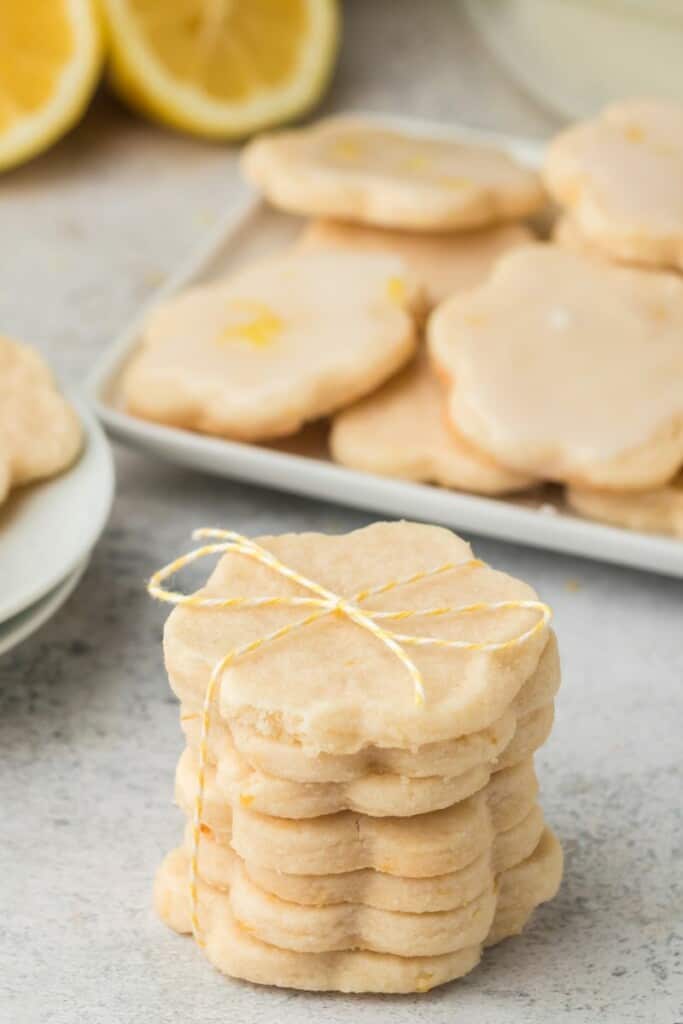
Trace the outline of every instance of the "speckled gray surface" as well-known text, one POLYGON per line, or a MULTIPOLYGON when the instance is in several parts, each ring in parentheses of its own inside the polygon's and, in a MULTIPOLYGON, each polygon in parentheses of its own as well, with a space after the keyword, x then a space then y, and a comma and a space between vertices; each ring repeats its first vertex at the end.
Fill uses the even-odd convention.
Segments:
MULTIPOLYGON (((160 856, 179 838, 180 818, 171 805, 171 778, 180 743, 175 706, 163 678, 159 644, 163 612, 144 596, 144 577, 185 544, 194 525, 223 522, 249 533, 295 529, 346 530, 370 520, 358 513, 185 472, 118 450, 118 496, 110 525, 76 594, 48 626, 0 662, 0 802, 4 830, 0 850, 0 1007, 1 1024, 207 1022, 393 1021, 545 1024, 549 1021, 667 1024, 683 1019, 675 933, 683 914, 673 869, 680 864, 683 590, 680 582, 474 538, 477 550, 486 559, 533 582, 555 610, 565 669, 555 732, 539 758, 544 807, 566 848, 566 878, 558 899, 538 912, 526 934, 489 952, 482 966, 462 982, 417 998, 348 998, 259 989, 218 977, 191 943, 167 932, 150 913, 150 880, 160 856)), ((0 324, 41 346, 65 379, 76 385, 96 354, 237 191, 233 153, 172 137, 136 121, 102 98, 80 131, 38 162, 3 179, 0 199, 0 324)), ((459 117, 512 132, 544 133, 552 124, 500 75, 474 41, 454 3, 406 3, 357 0, 347 5, 347 35, 340 73, 327 105, 391 109, 440 118, 459 117)))

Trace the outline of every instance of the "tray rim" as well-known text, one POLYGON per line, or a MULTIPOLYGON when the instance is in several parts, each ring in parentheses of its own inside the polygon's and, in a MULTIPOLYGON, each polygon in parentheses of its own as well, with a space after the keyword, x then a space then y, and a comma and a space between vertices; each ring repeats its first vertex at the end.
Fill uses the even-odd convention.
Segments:
MULTIPOLYGON (((203 435, 134 418, 107 402, 105 393, 139 338, 140 327, 151 308, 174 293, 198 280, 221 250, 268 207, 260 195, 247 188, 246 196, 230 208, 203 240, 149 298, 96 361, 85 381, 85 395, 110 436, 137 450, 151 452, 170 461, 213 474, 394 517, 405 516, 435 522, 483 536, 628 567, 683 578, 683 543, 678 539, 619 528, 579 518, 558 509, 547 515, 542 509, 526 507, 504 498, 484 497, 430 485, 365 473, 311 457, 203 435)), ((375 112, 353 111, 335 117, 355 117, 418 134, 460 139, 502 148, 531 166, 538 166, 545 146, 543 140, 513 136, 461 124, 436 122, 375 112)))

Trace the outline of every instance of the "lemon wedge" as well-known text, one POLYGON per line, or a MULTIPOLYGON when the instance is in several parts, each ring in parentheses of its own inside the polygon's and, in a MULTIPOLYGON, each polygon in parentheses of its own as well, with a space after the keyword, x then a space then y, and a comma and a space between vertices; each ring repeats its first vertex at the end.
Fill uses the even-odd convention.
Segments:
POLYGON ((97 84, 103 60, 102 34, 94 0, 3 0, 0 4, 0 170, 21 163, 45 149, 64 134, 81 116, 97 84))
POLYGON ((238 138, 301 114, 318 100, 331 74, 339 36, 338 0, 175 0, 103 0, 109 33, 112 85, 119 96, 133 108, 165 124, 201 136, 227 139, 238 138))

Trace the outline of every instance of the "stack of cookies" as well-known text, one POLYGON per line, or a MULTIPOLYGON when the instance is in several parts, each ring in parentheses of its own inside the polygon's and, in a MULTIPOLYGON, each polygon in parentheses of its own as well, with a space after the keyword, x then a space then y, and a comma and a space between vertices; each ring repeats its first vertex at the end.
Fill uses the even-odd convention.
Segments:
POLYGON ((188 561, 182 558, 153 578, 150 592, 177 605, 165 625, 164 650, 171 686, 181 702, 181 721, 187 743, 176 772, 176 801, 187 816, 184 844, 165 859, 156 878, 155 899, 160 917, 179 932, 193 932, 214 965, 227 974, 263 984, 344 991, 420 992, 464 974, 478 964, 483 948, 520 931, 537 905, 555 895, 562 872, 561 850, 540 809, 533 754, 549 735, 559 677, 558 654, 547 611, 530 587, 477 561, 467 544, 445 529, 408 523, 380 523, 344 536, 309 534, 262 538, 256 543, 226 533, 198 553, 224 552, 204 588, 188 597, 162 589, 163 579, 188 561))
POLYGON ((594 121, 571 128, 550 145, 542 177, 494 148, 406 134, 349 116, 258 138, 247 146, 243 160, 244 175, 281 211, 309 218, 287 251, 174 299, 153 314, 123 380, 124 400, 134 415, 219 436, 257 443, 292 437, 307 423, 329 417, 329 455, 348 468, 493 496, 535 490, 548 481, 563 485, 571 508, 618 525, 683 535, 683 269, 683 108, 663 101, 620 104, 594 121), (525 220, 548 201, 542 183, 564 210, 553 243, 538 244, 525 220))

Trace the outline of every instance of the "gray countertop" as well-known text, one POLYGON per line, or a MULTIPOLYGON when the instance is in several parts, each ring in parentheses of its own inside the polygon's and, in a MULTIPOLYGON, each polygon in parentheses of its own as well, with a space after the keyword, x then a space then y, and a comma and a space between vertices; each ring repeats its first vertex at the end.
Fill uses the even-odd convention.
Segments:
MULTIPOLYGON (((303 529, 348 530, 371 520, 357 512, 187 472, 117 449, 118 492, 110 524, 77 591, 53 621, 0 662, 0 803, 4 828, 0 851, 0 1017, 1 1024, 199 1022, 389 1021, 568 1022, 670 1023, 681 1019, 681 978, 675 974, 675 926, 683 911, 673 874, 680 833, 683 595, 678 581, 475 538, 476 551, 493 564, 531 581, 555 610, 565 670, 554 735, 538 758, 545 813, 564 843, 567 873, 559 898, 539 911, 526 934, 488 952, 483 965, 463 981, 420 997, 353 998, 262 989, 224 979, 210 968, 192 942, 167 932, 150 910, 151 879, 162 854, 179 840, 181 822, 171 803, 173 767, 181 746, 176 707, 161 670, 160 633, 164 612, 145 596, 144 578, 187 544, 193 526, 221 522, 249 534, 303 529)), ((48 154, 0 182, 0 323, 3 330, 40 346, 65 381, 77 385, 99 351, 239 192, 234 151, 182 139, 144 124, 101 95, 81 128, 48 154)), ((454 2, 348 2, 341 68, 325 108, 376 108, 542 136, 553 128, 552 120, 515 89, 484 53, 454 2)))

